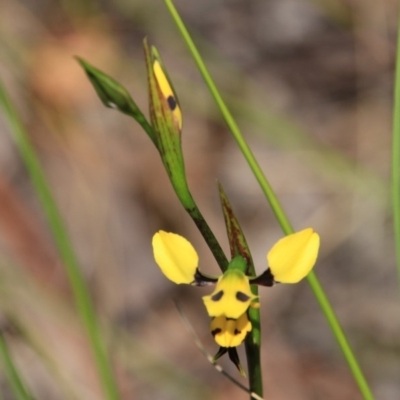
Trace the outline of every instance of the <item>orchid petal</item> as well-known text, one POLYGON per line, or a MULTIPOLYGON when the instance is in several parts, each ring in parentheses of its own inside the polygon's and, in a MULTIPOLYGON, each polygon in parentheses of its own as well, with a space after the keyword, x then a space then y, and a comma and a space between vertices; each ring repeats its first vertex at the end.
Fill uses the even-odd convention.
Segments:
POLYGON ((167 278, 177 284, 190 284, 195 280, 195 276, 198 263, 198 256, 194 248, 188 240, 181 236, 176 234, 163 231, 158 231, 153 237, 152 243, 154 256, 156 263, 167 278))
POLYGON ((307 275, 312 269, 316 261, 318 253, 320 241, 319 235, 310 228, 287 236, 279 240, 267 254, 267 260, 272 274, 276 282, 287 283, 297 283, 307 275))

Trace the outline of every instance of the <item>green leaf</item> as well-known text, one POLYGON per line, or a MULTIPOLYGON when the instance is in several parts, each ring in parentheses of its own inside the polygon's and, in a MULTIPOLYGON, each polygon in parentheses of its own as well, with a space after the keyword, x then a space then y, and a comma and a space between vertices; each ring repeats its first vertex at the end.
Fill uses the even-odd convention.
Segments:
POLYGON ((134 118, 143 128, 156 146, 156 139, 153 129, 129 93, 119 82, 93 66, 81 58, 75 57, 84 70, 100 99, 105 106, 109 108, 115 109, 134 118))

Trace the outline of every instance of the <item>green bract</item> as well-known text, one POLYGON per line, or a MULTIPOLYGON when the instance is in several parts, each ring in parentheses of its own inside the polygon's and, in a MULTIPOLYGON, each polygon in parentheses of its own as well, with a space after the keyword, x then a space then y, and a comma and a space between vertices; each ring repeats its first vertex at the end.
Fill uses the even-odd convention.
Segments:
POLYGON ((175 191, 184 206, 193 206, 193 200, 188 187, 186 179, 183 154, 182 155, 181 140, 182 115, 177 97, 168 78, 160 57, 157 51, 154 47, 149 48, 146 39, 144 45, 148 79, 149 95, 149 106, 151 125, 154 131, 156 138, 156 144, 165 168, 175 191))

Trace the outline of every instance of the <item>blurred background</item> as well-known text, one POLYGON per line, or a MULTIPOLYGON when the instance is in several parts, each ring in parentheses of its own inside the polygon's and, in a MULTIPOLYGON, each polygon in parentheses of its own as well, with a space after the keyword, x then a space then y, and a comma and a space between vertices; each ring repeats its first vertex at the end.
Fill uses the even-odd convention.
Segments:
MULTIPOLYGON (((133 119, 103 106, 73 56, 82 57, 123 84, 147 113, 147 91, 142 42, 145 36, 158 47, 178 93, 184 114, 183 141, 188 179, 196 201, 227 253, 228 247, 215 181, 220 180, 244 229, 259 273, 266 268, 265 253, 283 235, 262 193, 219 114, 162 0, 17 0, 0 2, 0 73, 18 109, 41 160, 74 245, 102 323, 118 378, 123 399, 243 399, 249 397, 216 372, 197 348, 182 323, 172 300, 178 300, 210 354, 218 350, 209 332, 209 321, 200 297, 210 290, 174 285, 162 276, 152 257, 151 236, 159 229, 176 232, 190 239, 200 254, 200 268, 209 273, 218 273, 217 265, 190 218, 176 200, 153 144, 133 119)), ((397 1, 319 0, 176 0, 176 4, 220 89, 297 231, 310 225, 322 236, 321 254, 315 270, 329 297, 378 400, 398 400, 400 395, 400 314, 390 201, 390 177, 392 94, 397 16, 397 1)), ((20 372, 37 399, 77 399, 96 400, 102 397, 87 340, 77 315, 68 283, 39 203, 14 144, 4 117, 0 115, 0 323, 20 372)), ((261 290, 262 352, 266 400, 361 399, 348 367, 306 281, 294 286, 282 285, 261 290)), ((5 376, 0 374, 0 384, 4 399, 12 399, 5 376)), ((220 363, 238 379, 242 379, 225 356, 220 363)))

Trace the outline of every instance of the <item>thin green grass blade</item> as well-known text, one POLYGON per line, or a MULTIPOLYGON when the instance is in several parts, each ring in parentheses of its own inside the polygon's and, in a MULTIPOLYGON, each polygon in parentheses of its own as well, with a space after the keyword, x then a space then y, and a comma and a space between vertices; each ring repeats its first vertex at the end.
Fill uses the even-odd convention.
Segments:
POLYGON ((393 217, 395 244, 399 284, 400 289, 400 17, 399 15, 398 30, 396 64, 395 77, 394 98, 393 119, 392 150, 392 197, 393 217))
POLYGON ((32 400, 33 398, 29 393, 24 384, 13 362, 6 343, 2 333, 0 333, 0 359, 3 365, 4 371, 12 390, 16 400, 32 400))
POLYGON ((12 135, 32 181, 36 193, 39 198, 53 237, 64 265, 74 296, 77 308, 88 336, 105 396, 109 400, 117 400, 119 397, 116 383, 100 332, 99 325, 86 283, 80 269, 66 230, 51 192, 37 156, 16 110, 13 105, 1 80, 0 81, 0 105, 3 109, 6 119, 10 126, 12 135))
MULTIPOLYGON (((283 232, 287 235, 294 232, 293 228, 278 199, 255 158, 221 96, 184 24, 171 0, 165 0, 166 5, 184 40, 191 54, 227 124, 267 199, 280 225, 283 232)), ((311 272, 307 278, 313 292, 345 357, 352 373, 363 396, 364 400, 373 400, 373 395, 359 365, 342 328, 326 295, 315 273, 311 272)))

